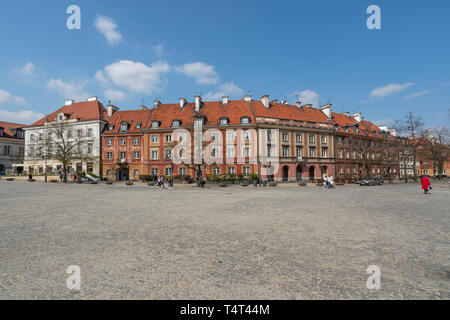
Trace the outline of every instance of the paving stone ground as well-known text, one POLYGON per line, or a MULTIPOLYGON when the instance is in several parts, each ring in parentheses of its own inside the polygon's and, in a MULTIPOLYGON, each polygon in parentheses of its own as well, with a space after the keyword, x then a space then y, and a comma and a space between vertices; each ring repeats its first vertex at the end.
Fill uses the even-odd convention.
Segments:
POLYGON ((271 188, 262 188, 234 186, 225 188, 213 187, 205 189, 183 186, 170 190, 158 190, 147 186, 50 184, 0 180, 0 299, 393 299, 450 299, 450 189, 436 186, 431 195, 422 195, 418 184, 396 184, 371 187, 345 186, 332 190, 323 190, 319 187, 300 187, 293 185, 271 188), (66 270, 71 264, 81 267, 81 289, 76 292, 66 288, 66 270), (367 267, 375 264, 381 268, 381 290, 367 290, 367 267))

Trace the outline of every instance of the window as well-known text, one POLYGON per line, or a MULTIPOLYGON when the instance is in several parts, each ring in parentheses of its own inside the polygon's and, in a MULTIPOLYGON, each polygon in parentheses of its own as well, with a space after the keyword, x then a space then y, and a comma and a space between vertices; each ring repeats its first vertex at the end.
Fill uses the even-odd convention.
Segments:
POLYGON ((235 134, 234 131, 227 131, 227 141, 232 142, 234 142, 235 138, 235 134))
POLYGON ((173 120, 172 125, 172 127, 179 127, 180 125, 180 121, 178 120, 173 120))
POLYGON ((152 121, 152 126, 150 127, 155 128, 159 128, 159 121, 152 121))
POLYGON ((158 169, 156 168, 152 168, 151 171, 153 176, 158 176, 158 169))
POLYGON ((134 171, 134 176, 138 176, 139 175, 139 171, 140 170, 136 169, 134 171))
POLYGON ((9 156, 11 153, 11 146, 5 146, 4 149, 4 154, 5 156, 9 156))
POLYGON ((172 136, 170 135, 165 135, 165 141, 166 143, 170 143, 171 141, 172 136))
POLYGON ((250 148, 248 147, 244 147, 243 150, 243 157, 247 157, 246 158, 250 156, 250 148))
POLYGON ((314 147, 310 147, 309 150, 309 157, 311 157, 311 158, 315 157, 315 149, 314 147))
POLYGON ((289 141, 289 137, 288 133, 283 133, 282 135, 282 139, 284 142, 288 142, 289 141))
POLYGON ((248 131, 243 131, 242 135, 242 139, 245 141, 248 141, 250 138, 250 132, 248 131))
POLYGON ((111 175, 112 171, 111 170, 107 170, 107 175, 111 175))
POLYGON ((328 149, 326 148, 322 148, 322 158, 327 158, 328 156, 328 149))
POLYGON ((354 166, 352 170, 354 175, 355 173, 356 175, 356 168, 354 166))
POLYGON ((349 174, 350 174, 350 168, 348 167, 346 167, 346 173, 349 174))
POLYGON ((134 151, 134 159, 140 159, 140 152, 138 151, 134 151))
POLYGON ((136 126, 137 129, 140 129, 142 127, 142 123, 140 122, 138 122, 136 126))
POLYGON ((228 167, 228 174, 233 175, 235 174, 235 167, 228 167))
POLYGON ((152 135, 151 138, 151 142, 154 143, 158 143, 158 135, 152 135))
POLYGON ((72 132, 70 129, 67 133, 67 138, 70 139, 72 138, 72 132))
POLYGON ((214 167, 213 170, 213 174, 215 175, 219 175, 220 173, 220 168, 218 167, 214 167))
POLYGON ((112 160, 113 157, 113 153, 111 152, 107 152, 107 160, 112 160))
POLYGON ((344 171, 343 173, 343 169, 341 166, 339 170, 340 175, 343 175, 344 171))
POLYGON ((93 129, 92 128, 88 128, 88 137, 92 137, 93 135, 93 129))
POLYGON ((125 138, 121 138, 120 141, 120 145, 126 145, 126 139, 125 138))
POLYGON ((301 147, 297 147, 296 149, 296 153, 297 157, 302 157, 302 148, 301 147))
POLYGON ((343 157, 343 151, 344 150, 340 149, 338 151, 339 158, 342 159, 343 157))
POLYGON ((183 142, 185 139, 185 138, 184 134, 179 134, 178 136, 178 140, 179 142, 183 142))
POLYGON ((226 118, 221 118, 220 121, 220 125, 227 125, 228 123, 228 119, 226 118))
POLYGON ((91 154, 93 151, 93 144, 91 143, 89 143, 87 149, 88 154, 91 154))
POLYGON ((353 150, 352 153, 352 159, 356 159, 356 151, 353 150))
POLYGON ((350 154, 348 150, 346 152, 346 159, 349 159, 350 158, 350 154))
POLYGON ((35 141, 35 136, 36 135, 32 134, 30 136, 30 141, 33 142, 35 141))
POLYGON ((315 136, 310 134, 309 137, 309 142, 313 143, 314 141, 315 143, 315 136))
POLYGON ((326 144, 327 142, 327 137, 322 135, 321 138, 321 143, 326 144))
POLYGON ((157 160, 158 158, 158 150, 152 150, 151 153, 151 159, 153 160, 157 160))
POLYGON ((243 168, 243 174, 250 174, 250 167, 246 166, 244 167, 243 168))
POLYGON ((82 137, 82 131, 83 130, 79 129, 77 131, 77 137, 80 138, 82 137))
POLYGON ((182 175, 186 175, 186 168, 179 168, 179 174, 182 175))
POLYGON ((167 149, 166 151, 165 149, 165 159, 171 159, 171 150, 167 149))
POLYGON ((194 126, 199 126, 203 125, 203 118, 196 118, 194 122, 194 126))
POLYGON ((165 175, 168 176, 172 176, 172 169, 170 168, 165 168, 165 175))
POLYGON ((285 146, 282 148, 282 153, 283 157, 288 157, 289 155, 289 148, 285 146))
POLYGON ((301 133, 296 133, 296 142, 300 143, 302 141, 302 137, 301 133))
POLYGON ((268 130, 267 133, 267 137, 269 141, 272 140, 273 136, 272 132, 270 131, 272 130, 268 130))
POLYGON ((211 141, 218 141, 219 139, 219 133, 212 133, 211 137, 211 141))
POLYGON ((108 147, 109 146, 112 146, 112 139, 107 139, 106 143, 108 147))
POLYGON ((271 157, 273 156, 274 152, 273 153, 273 149, 270 144, 269 146, 268 144, 268 156, 271 157))
POLYGON ((241 124, 249 124, 250 122, 250 118, 248 117, 243 117, 241 120, 241 124))
POLYGON ((120 151, 120 158, 121 160, 126 159, 126 152, 122 151, 121 153, 120 151))
POLYGON ((110 131, 114 130, 114 126, 115 127, 112 123, 110 126, 109 124, 109 131, 110 131))
POLYGON ((134 145, 140 145, 140 138, 134 138, 134 139, 133 142, 134 140, 134 145))
POLYGON ((227 158, 234 158, 235 156, 235 150, 234 146, 230 146, 228 147, 227 148, 227 158))

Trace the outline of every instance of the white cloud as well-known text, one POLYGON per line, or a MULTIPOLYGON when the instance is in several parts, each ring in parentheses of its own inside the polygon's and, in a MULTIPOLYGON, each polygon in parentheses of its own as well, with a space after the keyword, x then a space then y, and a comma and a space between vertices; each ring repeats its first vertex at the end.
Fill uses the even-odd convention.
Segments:
POLYGON ((104 93, 105 98, 108 100, 116 101, 120 101, 125 99, 126 95, 124 92, 117 90, 110 89, 106 89, 104 93))
POLYGON ((195 79, 197 83, 202 84, 215 84, 218 82, 219 78, 212 65, 208 65, 202 62, 196 62, 192 63, 185 64, 181 66, 175 67, 175 70, 180 73, 184 74, 195 79))
POLYGON ((0 110, 0 119, 3 121, 24 124, 30 124, 44 117, 45 116, 43 113, 39 113, 31 110, 25 110, 14 112, 10 111, 0 110))
POLYGON ((34 64, 30 62, 27 62, 24 66, 20 68, 14 69, 14 73, 20 78, 24 81, 29 82, 33 80, 33 79, 36 75, 36 68, 34 64))
POLYGON ((442 87, 445 87, 450 86, 450 82, 449 82, 442 84, 442 87))
POLYGON ((159 44, 152 47, 152 48, 157 56, 160 57, 162 57, 164 54, 164 49, 163 45, 159 44))
POLYGON ((370 97, 373 98, 382 97, 386 97, 395 93, 397 93, 406 89, 415 84, 412 82, 407 82, 409 83, 399 84, 390 84, 385 86, 379 87, 375 89, 370 93, 370 97))
POLYGON ((217 100, 224 96, 230 96, 242 94, 243 90, 235 84, 232 82, 227 82, 222 84, 219 88, 217 92, 209 92, 205 95, 205 99, 208 100, 217 100))
POLYGON ((104 71, 98 70, 100 71, 97 71, 94 77, 102 86, 107 86, 109 84, 109 80, 105 76, 103 72, 104 71))
POLYGON ((413 93, 404 97, 404 99, 408 99, 406 100, 412 99, 423 96, 430 93, 437 91, 437 89, 428 89, 430 90, 425 90, 418 92, 413 93))
POLYGON ((6 103, 21 104, 25 104, 26 102, 25 98, 18 96, 13 95, 7 91, 0 89, 0 103, 6 103))
POLYGON ((320 96, 319 94, 311 90, 305 90, 303 91, 298 91, 291 94, 288 96, 298 96, 298 100, 302 102, 303 105, 306 104, 318 105, 320 96))
POLYGON ((114 20, 108 17, 97 15, 96 19, 94 24, 97 30, 105 36, 109 44, 113 46, 118 44, 122 41, 122 37, 121 33, 116 30, 117 26, 114 21, 114 20))
POLYGON ((384 119, 371 121, 376 125, 379 126, 383 126, 387 125, 388 126, 393 123, 393 120, 388 118, 389 119, 384 119))
POLYGON ((76 81, 66 82, 60 79, 50 79, 47 83, 47 88, 56 92, 60 95, 65 99, 73 99, 77 101, 84 100, 91 95, 85 92, 85 88, 87 84, 87 81, 76 81))
POLYGON ((171 68, 165 61, 158 61, 149 66, 145 65, 144 63, 127 60, 121 60, 105 67, 103 71, 97 72, 96 78, 102 80, 110 80, 116 85, 130 90, 136 92, 151 94, 155 91, 159 90, 164 81, 163 74, 169 72, 171 68))

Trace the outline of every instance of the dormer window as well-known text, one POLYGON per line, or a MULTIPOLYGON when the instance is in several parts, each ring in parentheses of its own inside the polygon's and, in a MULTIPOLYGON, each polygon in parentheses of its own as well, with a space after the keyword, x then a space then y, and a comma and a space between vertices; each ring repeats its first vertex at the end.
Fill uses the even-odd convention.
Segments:
POLYGON ((65 117, 63 113, 60 113, 57 117, 57 121, 60 122, 64 121, 65 117))
POLYGON ((113 131, 115 127, 116 126, 112 124, 110 125, 109 126, 109 131, 113 131))
POLYGON ((173 120, 172 123, 172 127, 179 127, 181 123, 181 121, 179 120, 173 120))
POLYGON ((241 124, 249 124, 250 122, 250 118, 248 117, 244 117, 242 118, 241 119, 241 124))
POLYGON ((120 127, 120 131, 122 132, 126 132, 128 129, 128 123, 124 122, 122 123, 121 123, 120 127))
POLYGON ((140 129, 142 125, 141 121, 140 123, 139 121, 136 126, 137 129, 140 129))
POLYGON ((152 125, 151 128, 155 128, 153 129, 158 128, 159 128, 160 124, 160 122, 158 121, 152 121, 152 125))
POLYGON ((225 118, 221 118, 220 121, 220 125, 228 125, 229 123, 229 119, 225 118))

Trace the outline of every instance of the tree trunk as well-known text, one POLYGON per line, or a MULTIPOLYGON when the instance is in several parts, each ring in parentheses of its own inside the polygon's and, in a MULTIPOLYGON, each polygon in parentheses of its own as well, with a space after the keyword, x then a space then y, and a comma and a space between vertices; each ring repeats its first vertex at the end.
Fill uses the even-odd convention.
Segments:
POLYGON ((67 168, 66 164, 63 164, 64 176, 64 183, 67 183, 67 168))

